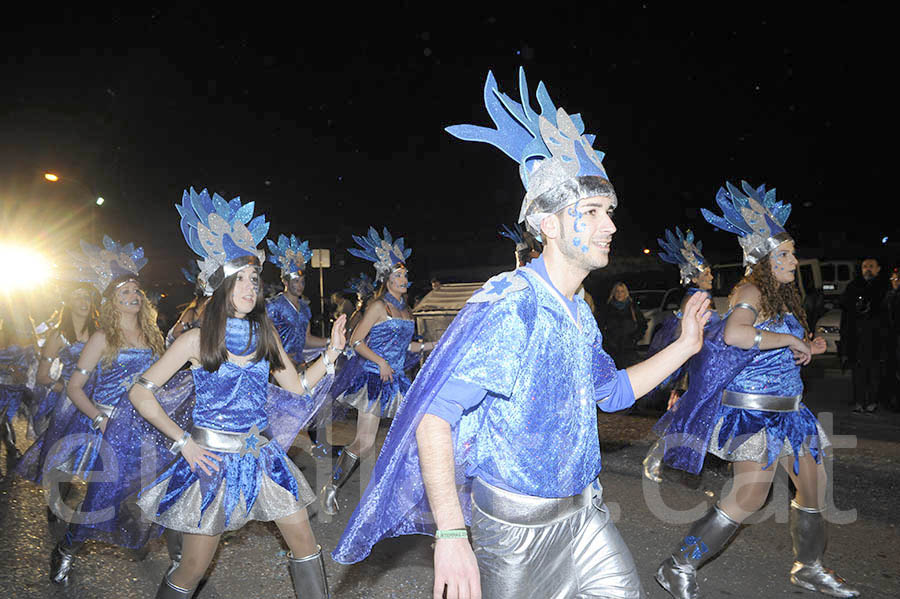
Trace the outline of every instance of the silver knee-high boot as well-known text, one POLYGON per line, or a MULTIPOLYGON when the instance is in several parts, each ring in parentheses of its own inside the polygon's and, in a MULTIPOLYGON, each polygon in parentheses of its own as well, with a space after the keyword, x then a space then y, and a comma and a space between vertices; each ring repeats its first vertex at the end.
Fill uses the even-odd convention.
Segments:
POLYGON ((83 543, 74 543, 70 541, 70 532, 67 531, 65 537, 55 546, 50 558, 50 581, 56 584, 67 584, 69 575, 71 571, 76 554, 81 547, 83 543))
POLYGON ((321 546, 316 553, 302 558, 294 558, 292 554, 288 554, 288 565, 297 599, 326 599, 330 598, 321 546))
POLYGON ((655 442, 651 447, 642 463, 643 467, 643 474, 647 479, 657 483, 662 483, 662 477, 661 475, 663 455, 664 451, 661 439, 655 442))
POLYGON ((791 571, 790 582, 805 589, 836 597, 846 598, 859 596, 860 592, 851 587, 833 571, 823 566, 821 561, 824 554, 826 543, 826 530, 822 510, 803 507, 792 500, 790 514, 791 518, 790 527, 793 544, 794 563, 791 571))
POLYGON ((676 599, 698 599, 699 589, 696 580, 696 570, 724 547, 737 531, 740 525, 721 510, 717 504, 710 511, 694 523, 677 551, 660 565, 655 577, 658 583, 676 599))
POLYGON ((348 480, 358 467, 360 462, 359 457, 355 455, 345 447, 342 452, 333 470, 332 478, 332 482, 325 485, 320 493, 320 500, 323 512, 331 516, 336 515, 339 511, 339 507, 337 501, 337 495, 338 491, 348 480))
POLYGON ((165 574, 155 597, 155 599, 191 599, 194 593, 194 589, 186 589, 173 584, 169 578, 171 571, 170 571, 165 574))

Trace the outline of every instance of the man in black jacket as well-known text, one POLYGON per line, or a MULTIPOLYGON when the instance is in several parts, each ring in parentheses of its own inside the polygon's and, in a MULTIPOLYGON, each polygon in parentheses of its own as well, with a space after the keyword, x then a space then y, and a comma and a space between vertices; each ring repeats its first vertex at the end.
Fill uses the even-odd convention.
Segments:
POLYGON ((852 378, 855 412, 873 412, 877 409, 883 363, 887 356, 887 337, 888 323, 884 302, 887 286, 884 278, 879 276, 882 268, 877 258, 869 257, 861 262, 861 275, 850 283, 841 298, 842 309, 840 353, 842 361, 852 369, 852 378))

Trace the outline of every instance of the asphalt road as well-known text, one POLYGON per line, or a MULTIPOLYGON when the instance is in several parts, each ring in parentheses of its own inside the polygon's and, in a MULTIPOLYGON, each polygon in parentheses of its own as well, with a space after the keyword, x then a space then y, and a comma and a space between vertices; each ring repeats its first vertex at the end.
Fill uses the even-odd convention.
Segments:
MULTIPOLYGON (((900 504, 897 500, 900 477, 900 419, 896 414, 854 415, 848 410, 849 379, 821 364, 809 370, 807 403, 824 423, 833 422, 836 457, 833 467, 833 507, 829 517, 841 523, 832 525, 826 563, 854 583, 866 598, 900 597, 900 504)), ((79 555, 68 588, 55 587, 47 580, 48 558, 59 530, 48 531, 43 491, 17 478, 0 481, 0 598, 152 598, 169 560, 161 540, 152 541, 146 556, 99 543, 88 543, 79 555)), ((604 465, 602 477, 606 499, 636 560, 650 599, 668 597, 652 580, 655 569, 686 531, 691 509, 703 510, 717 498, 730 475, 726 463, 710 463, 700 477, 667 470, 661 486, 642 480, 639 467, 650 441, 651 414, 603 415, 600 425, 604 465)), ((813 596, 788 584, 792 545, 786 522, 788 491, 783 476, 766 508, 770 514, 764 521, 744 527, 725 552, 702 569, 698 575, 704 598, 759 598, 813 596)), ((223 540, 206 584, 196 596, 201 599, 288 599, 294 597, 285 561, 285 548, 272 524, 253 523, 223 540)), ((429 598, 431 585, 431 538, 408 537, 380 543, 368 560, 347 568, 328 559, 326 566, 334 598, 429 598)), ((319 541, 326 549, 334 546, 359 495, 361 472, 353 477, 341 499, 342 513, 333 520, 322 519, 312 506, 311 523, 319 541)), ((330 467, 327 460, 312 458, 299 446, 295 453, 310 479, 326 480, 330 467)), ((352 423, 334 426, 333 441, 343 444, 352 438, 352 423)), ((20 434, 20 446, 25 447, 24 434, 20 434)))

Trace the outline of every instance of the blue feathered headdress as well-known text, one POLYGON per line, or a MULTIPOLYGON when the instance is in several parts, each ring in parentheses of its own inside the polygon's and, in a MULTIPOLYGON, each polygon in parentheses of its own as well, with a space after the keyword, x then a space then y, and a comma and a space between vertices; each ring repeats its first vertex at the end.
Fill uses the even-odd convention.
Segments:
POLYGON ((348 281, 344 291, 356 294, 359 299, 365 299, 374 293, 374 281, 369 276, 364 273, 360 273, 358 276, 353 278, 348 281))
POLYGON ((80 242, 81 252, 70 252, 73 270, 70 276, 73 280, 92 284, 102 295, 113 279, 129 276, 136 277, 140 271, 147 263, 142 247, 135 248, 133 243, 119 244, 104 234, 102 241, 102 247, 95 246, 84 241, 80 242))
POLYGON ((740 244, 743 250, 745 266, 755 264, 782 243, 792 239, 784 227, 791 210, 791 205, 776 201, 776 189, 766 190, 764 184, 755 189, 745 181, 741 181, 741 191, 726 181, 726 187, 718 190, 715 200, 722 210, 722 216, 717 215, 706 209, 700 209, 704 217, 711 225, 738 235, 740 244))
POLYGON ((516 250, 523 250, 529 247, 524 238, 524 234, 521 227, 517 223, 511 227, 504 224, 499 232, 499 235, 508 239, 514 242, 516 250))
POLYGON ((496 128, 467 125, 456 125, 445 128, 450 134, 460 139, 488 143, 498 148, 519 164, 519 173, 526 191, 518 222, 525 222, 533 234, 538 234, 541 215, 556 212, 580 199, 594 195, 608 195, 612 193, 607 174, 602 164, 604 153, 591 148, 596 136, 584 133, 585 126, 580 115, 571 115, 554 105, 543 82, 539 82, 536 92, 540 115, 531 107, 528 87, 524 69, 519 67, 519 103, 499 91, 493 74, 488 72, 482 99, 496 128), (535 221, 529 222, 526 217, 536 215, 535 221), (596 178, 602 179, 602 185, 596 178))
POLYGON ((279 235, 277 244, 267 239, 267 243, 271 253, 268 260, 281 268, 282 277, 291 275, 294 273, 302 272, 305 268, 307 263, 312 257, 312 252, 309 248, 309 241, 300 242, 293 233, 290 237, 283 235, 279 235))
POLYGON ((406 260, 411 254, 412 249, 406 249, 404 245, 404 238, 398 238, 395 242, 386 227, 383 230, 383 237, 380 237, 375 229, 370 226, 367 237, 353 236, 354 241, 363 249, 349 248, 348 252, 352 255, 374 263, 376 271, 376 282, 380 282, 388 277, 397 265, 404 264, 406 260))
POLYGON ((181 218, 181 227, 183 235, 189 246, 202 260, 198 260, 200 275, 211 289, 216 289, 227 277, 248 265, 260 267, 265 258, 265 252, 256 248, 265 237, 270 227, 263 214, 253 218, 254 202, 241 205, 239 196, 227 202, 217 194, 210 196, 206 189, 198 194, 193 187, 183 193, 182 204, 175 204, 181 218))
POLYGON ((682 284, 686 285, 709 266, 701 253, 702 243, 699 239, 695 242, 694 233, 689 230, 684 235, 677 226, 674 234, 669 230, 665 230, 664 235, 665 239, 657 239, 659 245, 663 251, 658 255, 662 261, 679 266, 682 284))

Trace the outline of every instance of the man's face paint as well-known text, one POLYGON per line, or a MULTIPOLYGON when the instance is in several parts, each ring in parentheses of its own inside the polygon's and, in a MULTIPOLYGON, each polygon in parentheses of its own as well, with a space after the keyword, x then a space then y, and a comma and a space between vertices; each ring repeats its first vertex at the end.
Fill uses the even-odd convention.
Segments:
POLYGON ((584 253, 588 252, 589 247, 588 246, 589 240, 584 240, 581 235, 585 230, 587 226, 583 221, 583 215, 580 210, 580 206, 581 200, 580 200, 567 209, 569 215, 573 217, 572 227, 575 234, 572 238, 572 244, 576 249, 580 249, 584 253))

